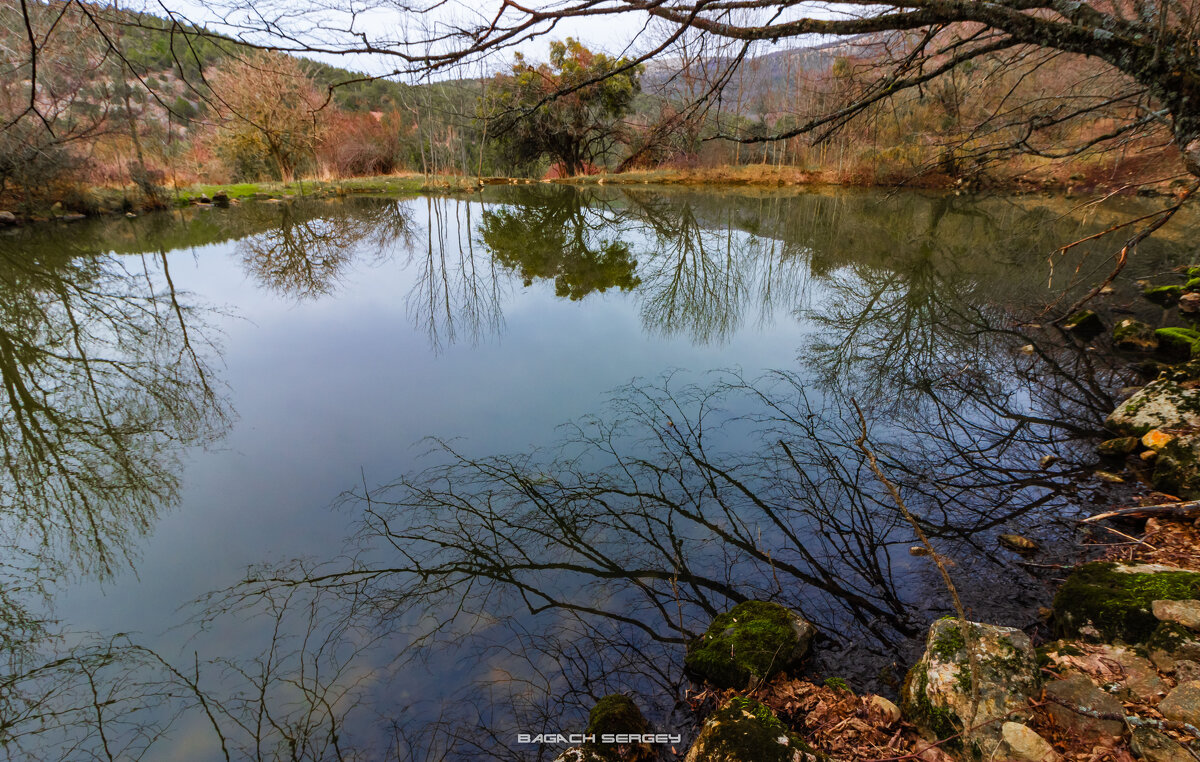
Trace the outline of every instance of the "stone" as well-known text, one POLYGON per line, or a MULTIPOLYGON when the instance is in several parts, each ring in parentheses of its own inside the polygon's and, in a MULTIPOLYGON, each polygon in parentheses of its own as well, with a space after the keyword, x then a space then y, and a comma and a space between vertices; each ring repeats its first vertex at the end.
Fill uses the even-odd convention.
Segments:
MULTIPOLYGON (((622 694, 611 694, 600 698, 590 711, 585 734, 596 736, 598 740, 605 734, 645 734, 651 732, 650 725, 634 701, 629 697, 622 694)), ((586 741, 581 749, 593 751, 599 757, 610 760, 623 759, 651 759, 654 755, 652 748, 647 744, 613 745, 595 744, 586 741)))
POLYGON ((1200 640, 1195 633, 1173 622, 1161 622, 1154 630, 1145 645, 1150 659, 1162 672, 1177 672, 1177 679, 1183 679, 1178 676, 1178 663, 1185 661, 1200 662, 1200 640))
POLYGON ((77 222, 85 219, 86 215, 75 213, 68 213, 58 217, 59 220, 65 222, 77 222))
POLYGON ((1190 427, 1200 425, 1200 389, 1186 388, 1175 380, 1163 378, 1152 381, 1116 408, 1106 419, 1107 427, 1118 434, 1126 436, 1141 436, 1153 429, 1190 427))
POLYGON ((1174 674, 1177 680, 1181 682, 1200 680, 1200 662, 1186 659, 1182 659, 1173 662, 1174 674))
POLYGON ((1168 690, 1168 686, 1159 675, 1155 665, 1148 659, 1138 655, 1131 649, 1119 646, 1107 646, 1099 652, 1101 657, 1116 665, 1115 688, 1119 697, 1128 700, 1151 704, 1157 703, 1168 690))
POLYGON ((1139 453, 1139 459, 1143 461, 1148 463, 1156 459, 1158 455, 1157 451, 1151 450, 1147 450, 1139 453))
POLYGON ((1184 358, 1192 356, 1194 347, 1200 340, 1200 333, 1192 329, 1177 327, 1158 328, 1154 333, 1158 340, 1160 351, 1172 356, 1184 358))
POLYGON ((1159 624, 1152 611, 1153 600, 1188 600, 1200 593, 1200 574, 1155 564, 1091 562, 1077 566, 1056 594, 1054 601, 1054 627, 1060 638, 1093 635, 1106 642, 1120 640, 1130 644, 1146 642, 1159 624))
POLYGON ((14 213, 7 211, 0 211, 0 225, 4 225, 9 226, 17 224, 17 219, 14 213))
POLYGON ((1091 336, 1098 334, 1104 330, 1104 325, 1100 318, 1093 310, 1081 310, 1067 318, 1062 325, 1065 330, 1082 335, 1091 336))
POLYGON ((1179 299, 1177 305, 1178 309, 1183 313, 1188 314, 1200 312, 1200 293, 1190 292, 1182 295, 1179 299))
POLYGON ((1196 762, 1196 758, 1180 744, 1159 731, 1149 727, 1141 726, 1133 729, 1130 741, 1130 749, 1136 757, 1147 762, 1196 762))
POLYGON ((216 207, 223 208, 228 208, 230 205, 230 199, 227 193, 223 191, 221 191, 214 194, 212 198, 212 202, 216 207))
POLYGON ((1100 443, 1097 448, 1100 455, 1108 457, 1122 457, 1131 454, 1138 447, 1140 440, 1136 437, 1122 437, 1106 440, 1100 443))
POLYGON ((1093 474, 1103 482, 1117 484, 1124 483, 1125 479, 1118 475, 1107 471, 1097 470, 1093 474))
POLYGON ((1001 729, 1001 742, 1000 753, 997 759, 1013 760, 1015 762, 1056 762, 1061 758, 1049 743, 1033 730, 1022 724, 1014 722, 1004 722, 1001 729))
POLYGON ((1045 687, 1045 694, 1050 699, 1045 705, 1046 710, 1058 726, 1072 733, 1098 740, 1122 735, 1125 723, 1119 719, 1102 719, 1078 712, 1075 707, 1105 715, 1124 716, 1124 708, 1117 699, 1101 690, 1086 675, 1073 673, 1066 677, 1049 683, 1045 687))
POLYGON ((1151 287, 1144 290, 1143 294, 1145 298, 1154 303, 1164 307, 1168 307, 1174 305, 1183 293, 1183 285, 1168 285, 1166 286, 1151 287))
POLYGON ((1179 684, 1160 702, 1157 708, 1160 713, 1168 719, 1195 725, 1200 724, 1200 681, 1187 681, 1179 684))
POLYGON ((885 724, 890 726, 901 719, 901 711, 898 706, 885 697, 873 694, 866 698, 867 707, 871 710, 877 713, 885 720, 885 724))
POLYGON ((1154 469, 1151 475, 1151 481, 1156 489, 1173 494, 1185 499, 1200 499, 1200 431, 1187 431, 1176 436, 1159 450, 1154 463, 1154 469))
POLYGON ((1020 535, 1014 534, 1002 534, 997 537, 998 542, 1005 547, 1017 552, 1033 552, 1038 550, 1039 546, 1033 541, 1020 535))
POLYGON ((1164 448, 1177 438, 1175 435, 1156 429, 1152 429, 1144 434, 1141 439, 1141 444, 1147 448, 1156 452, 1164 448))
POLYGON ((704 634, 689 643, 685 657, 685 669, 691 674, 718 687, 743 689, 768 679, 776 674, 794 669, 805 657, 816 631, 815 626, 794 612, 778 604, 760 601, 745 601, 715 618, 704 634))
MULTIPOLYGON (((1028 699, 1038 691, 1040 672, 1029 638, 1018 629, 971 622, 967 623, 969 637, 965 639, 958 620, 948 618, 935 621, 929 631, 924 655, 908 672, 901 690, 901 708, 905 717, 927 737, 940 740, 953 737, 969 725, 979 726, 968 741, 982 749, 994 748, 1000 740, 1000 719, 1020 720, 1028 716, 1028 699), (978 706, 973 706, 971 669, 968 639, 978 667, 978 706)), ((963 738, 959 736, 948 743, 961 748, 963 738)))
POLYGON ((685 758, 685 762, 826 762, 829 758, 816 752, 786 726, 769 707, 751 698, 736 696, 729 700, 706 720, 685 758))
POLYGON ((1157 600, 1152 602, 1152 612, 1158 620, 1176 623, 1192 630, 1200 630, 1200 600, 1157 600))

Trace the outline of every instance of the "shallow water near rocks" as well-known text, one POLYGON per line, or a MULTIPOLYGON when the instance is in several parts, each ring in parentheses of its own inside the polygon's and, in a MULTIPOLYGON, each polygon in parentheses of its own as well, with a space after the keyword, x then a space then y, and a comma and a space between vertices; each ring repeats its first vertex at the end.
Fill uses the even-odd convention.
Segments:
MULTIPOLYGON (((772 599, 798 610, 821 629, 808 673, 893 695, 929 624, 952 607, 928 558, 909 555, 915 536, 856 448, 861 407, 873 451, 952 569, 973 618, 1037 630, 1036 610, 1053 595, 1056 563, 1076 553, 1074 519, 1127 487, 1094 480, 1095 438, 1133 373, 1102 336, 1089 342, 1054 328, 1042 309, 1071 302, 1108 273, 1114 240, 1060 254, 1055 249, 1162 203, 1121 199, 1082 209, 1066 199, 889 193, 565 188, 537 185, 451 198, 304 200, 47 226, 0 235, 0 373, 4 380, 0 645, 14 690, 1 700, 12 755, 67 759, 100 748, 170 760, 270 756, 281 748, 302 758, 553 758, 557 748, 517 744, 517 733, 578 732, 597 697, 629 692, 660 730, 691 733, 682 652, 714 615, 745 599, 772 599), (1006 532, 1034 538, 1043 550, 1024 558, 996 542, 1006 532)), ((1190 263, 1193 220, 1179 217, 1138 251, 1113 293, 1095 303, 1108 325, 1126 314, 1162 320, 1132 281, 1190 263)))

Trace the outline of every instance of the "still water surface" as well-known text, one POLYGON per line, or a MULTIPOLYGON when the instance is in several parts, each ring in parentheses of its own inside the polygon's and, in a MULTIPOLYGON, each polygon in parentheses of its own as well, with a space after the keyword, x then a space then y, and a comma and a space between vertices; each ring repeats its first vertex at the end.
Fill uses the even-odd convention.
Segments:
MULTIPOLYGON (((1111 265, 1109 244, 1057 254, 1055 248, 1154 206, 1129 199, 1081 209, 1062 199, 845 192, 792 194, 532 187, 493 189, 472 198, 300 200, 18 231, 0 239, 0 369, 4 382, 0 649, 6 654, 0 740, 13 758, 400 758, 552 758, 560 749, 516 746, 516 733, 579 729, 594 699, 616 690, 634 694, 660 729, 690 732, 682 649, 713 614, 744 598, 779 599, 822 626, 810 672, 817 677, 845 676, 856 689, 893 692, 929 621, 950 609, 927 562, 906 552, 914 540, 854 449, 859 401, 885 466, 951 558, 976 618, 1035 627, 1054 580, 995 545, 996 533, 1023 531, 1051 548, 1043 563, 1070 552, 1071 518, 1107 489, 1088 476, 1095 452, 1086 446, 1130 373, 1105 347, 1052 329, 1041 309, 1098 281, 1111 265), (1048 472, 1036 465, 1048 453, 1064 459, 1048 472)), ((1105 317, 1148 313, 1132 281, 1188 262, 1189 220, 1178 221, 1142 249, 1103 307, 1105 317)))

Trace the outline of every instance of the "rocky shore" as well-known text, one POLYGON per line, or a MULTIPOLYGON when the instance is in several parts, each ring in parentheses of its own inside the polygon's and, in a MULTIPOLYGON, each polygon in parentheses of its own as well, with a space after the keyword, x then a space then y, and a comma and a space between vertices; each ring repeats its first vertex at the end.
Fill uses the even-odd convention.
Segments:
MULTIPOLYGON (((1109 547, 1100 558, 1071 567, 1044 618, 1051 639, 1035 644, 1023 630, 948 616, 930 625, 922 657, 907 670, 898 704, 880 695, 856 695, 839 679, 822 685, 796 678, 818 629, 796 613, 774 603, 747 601, 714 618, 707 631, 688 645, 684 670, 702 689, 688 698, 703 724, 686 756, 687 762, 748 762, 1016 760, 1022 762, 1195 762, 1200 759, 1200 528, 1200 283, 1200 266, 1179 272, 1179 283, 1143 284, 1145 298, 1164 308, 1164 321, 1189 324, 1155 328, 1128 318, 1112 326, 1112 344, 1154 380, 1122 391, 1123 400, 1105 421, 1110 437, 1097 443, 1097 477, 1141 482, 1146 487, 1134 503, 1085 520, 1111 522, 1130 542, 1109 547)), ((632 700, 623 696, 603 699, 592 714, 589 731, 644 733, 648 726, 632 700), (621 713, 611 712, 612 702, 621 702, 621 713)), ((655 745, 586 743, 562 753, 556 762, 660 759, 655 745)), ((1091 337, 1109 329, 1097 314, 1084 310, 1063 323, 1066 330, 1091 337)), ((1018 549, 1037 547, 1022 537, 1003 535, 999 542, 1018 549)))

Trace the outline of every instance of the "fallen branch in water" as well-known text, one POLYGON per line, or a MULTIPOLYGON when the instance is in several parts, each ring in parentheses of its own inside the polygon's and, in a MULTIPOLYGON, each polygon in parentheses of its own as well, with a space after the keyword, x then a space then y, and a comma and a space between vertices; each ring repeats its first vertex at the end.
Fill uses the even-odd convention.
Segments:
POLYGON ((1098 514, 1082 519, 1083 524, 1114 518, 1168 518, 1193 519, 1200 518, 1200 500, 1125 508, 1098 514))

